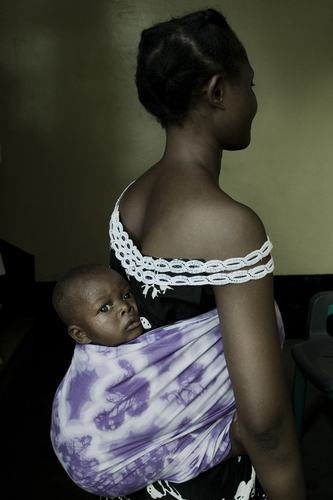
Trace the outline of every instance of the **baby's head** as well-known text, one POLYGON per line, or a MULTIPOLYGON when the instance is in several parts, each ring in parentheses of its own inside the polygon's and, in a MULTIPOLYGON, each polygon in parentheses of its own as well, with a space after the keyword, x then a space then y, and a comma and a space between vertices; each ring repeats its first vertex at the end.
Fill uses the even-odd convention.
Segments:
POLYGON ((140 320, 136 303, 129 283, 117 272, 101 265, 92 264, 80 266, 69 271, 57 282, 52 297, 54 308, 67 327, 70 335, 80 344, 86 344, 90 343, 108 346, 117 346, 134 339, 141 335, 143 330, 140 320))

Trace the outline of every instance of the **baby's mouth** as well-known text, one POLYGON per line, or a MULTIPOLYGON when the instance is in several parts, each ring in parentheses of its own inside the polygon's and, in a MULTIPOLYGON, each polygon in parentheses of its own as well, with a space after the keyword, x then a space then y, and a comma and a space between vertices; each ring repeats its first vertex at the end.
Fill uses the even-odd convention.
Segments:
POLYGON ((131 330, 138 327, 141 323, 139 318, 137 317, 131 317, 128 321, 126 325, 126 330, 131 330))

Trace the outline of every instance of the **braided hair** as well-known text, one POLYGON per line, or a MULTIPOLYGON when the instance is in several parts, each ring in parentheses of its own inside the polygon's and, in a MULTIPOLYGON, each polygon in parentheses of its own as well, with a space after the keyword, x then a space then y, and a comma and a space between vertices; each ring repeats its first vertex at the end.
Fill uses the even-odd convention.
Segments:
POLYGON ((216 73, 221 72, 232 82, 236 82, 240 75, 240 60, 247 60, 246 51, 234 32, 230 27, 222 14, 213 9, 208 9, 189 14, 179 18, 174 18, 169 21, 160 23, 142 31, 137 61, 136 82, 140 101, 147 111, 157 118, 164 129, 169 124, 182 125, 187 117, 204 84, 216 73))

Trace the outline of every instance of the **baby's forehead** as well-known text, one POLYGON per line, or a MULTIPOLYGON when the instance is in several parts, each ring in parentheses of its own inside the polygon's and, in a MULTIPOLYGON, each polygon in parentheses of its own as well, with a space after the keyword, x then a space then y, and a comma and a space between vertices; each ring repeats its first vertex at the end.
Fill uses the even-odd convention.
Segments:
POLYGON ((112 269, 100 267, 101 268, 96 268, 92 270, 88 273, 79 277, 74 284, 76 286, 80 286, 84 285, 86 287, 94 286, 99 283, 103 284, 110 283, 115 286, 118 285, 128 284, 127 280, 121 275, 116 271, 112 269))

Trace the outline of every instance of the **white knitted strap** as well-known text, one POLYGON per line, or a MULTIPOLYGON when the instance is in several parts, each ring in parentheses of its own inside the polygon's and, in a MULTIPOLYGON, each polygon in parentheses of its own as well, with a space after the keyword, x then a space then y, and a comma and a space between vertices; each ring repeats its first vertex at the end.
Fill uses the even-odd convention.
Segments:
POLYGON ((230 283, 243 283, 255 279, 260 279, 273 271, 274 265, 272 257, 267 263, 248 269, 243 268, 253 266, 270 254, 273 246, 268 237, 261 248, 250 253, 244 257, 227 259, 223 261, 219 260, 211 260, 207 261, 174 259, 170 260, 148 256, 143 256, 128 235, 119 219, 119 200, 110 219, 110 235, 111 247, 115 252, 116 256, 129 276, 134 276, 136 280, 145 284, 172 285, 222 285, 230 283), (196 276, 185 276, 181 273, 188 273, 196 276), (173 273, 177 276, 170 276, 165 273, 173 273), (203 272, 211 276, 202 276, 203 272))
POLYGON ((258 266, 249 270, 237 271, 226 273, 217 273, 210 276, 196 276, 192 277, 182 276, 171 276, 164 274, 156 274, 141 268, 125 268, 128 275, 134 276, 137 281, 145 284, 166 285, 178 286, 181 285, 223 285, 231 283, 237 284, 246 282, 250 280, 260 279, 272 272, 274 268, 273 260, 272 257, 267 264, 258 266))

